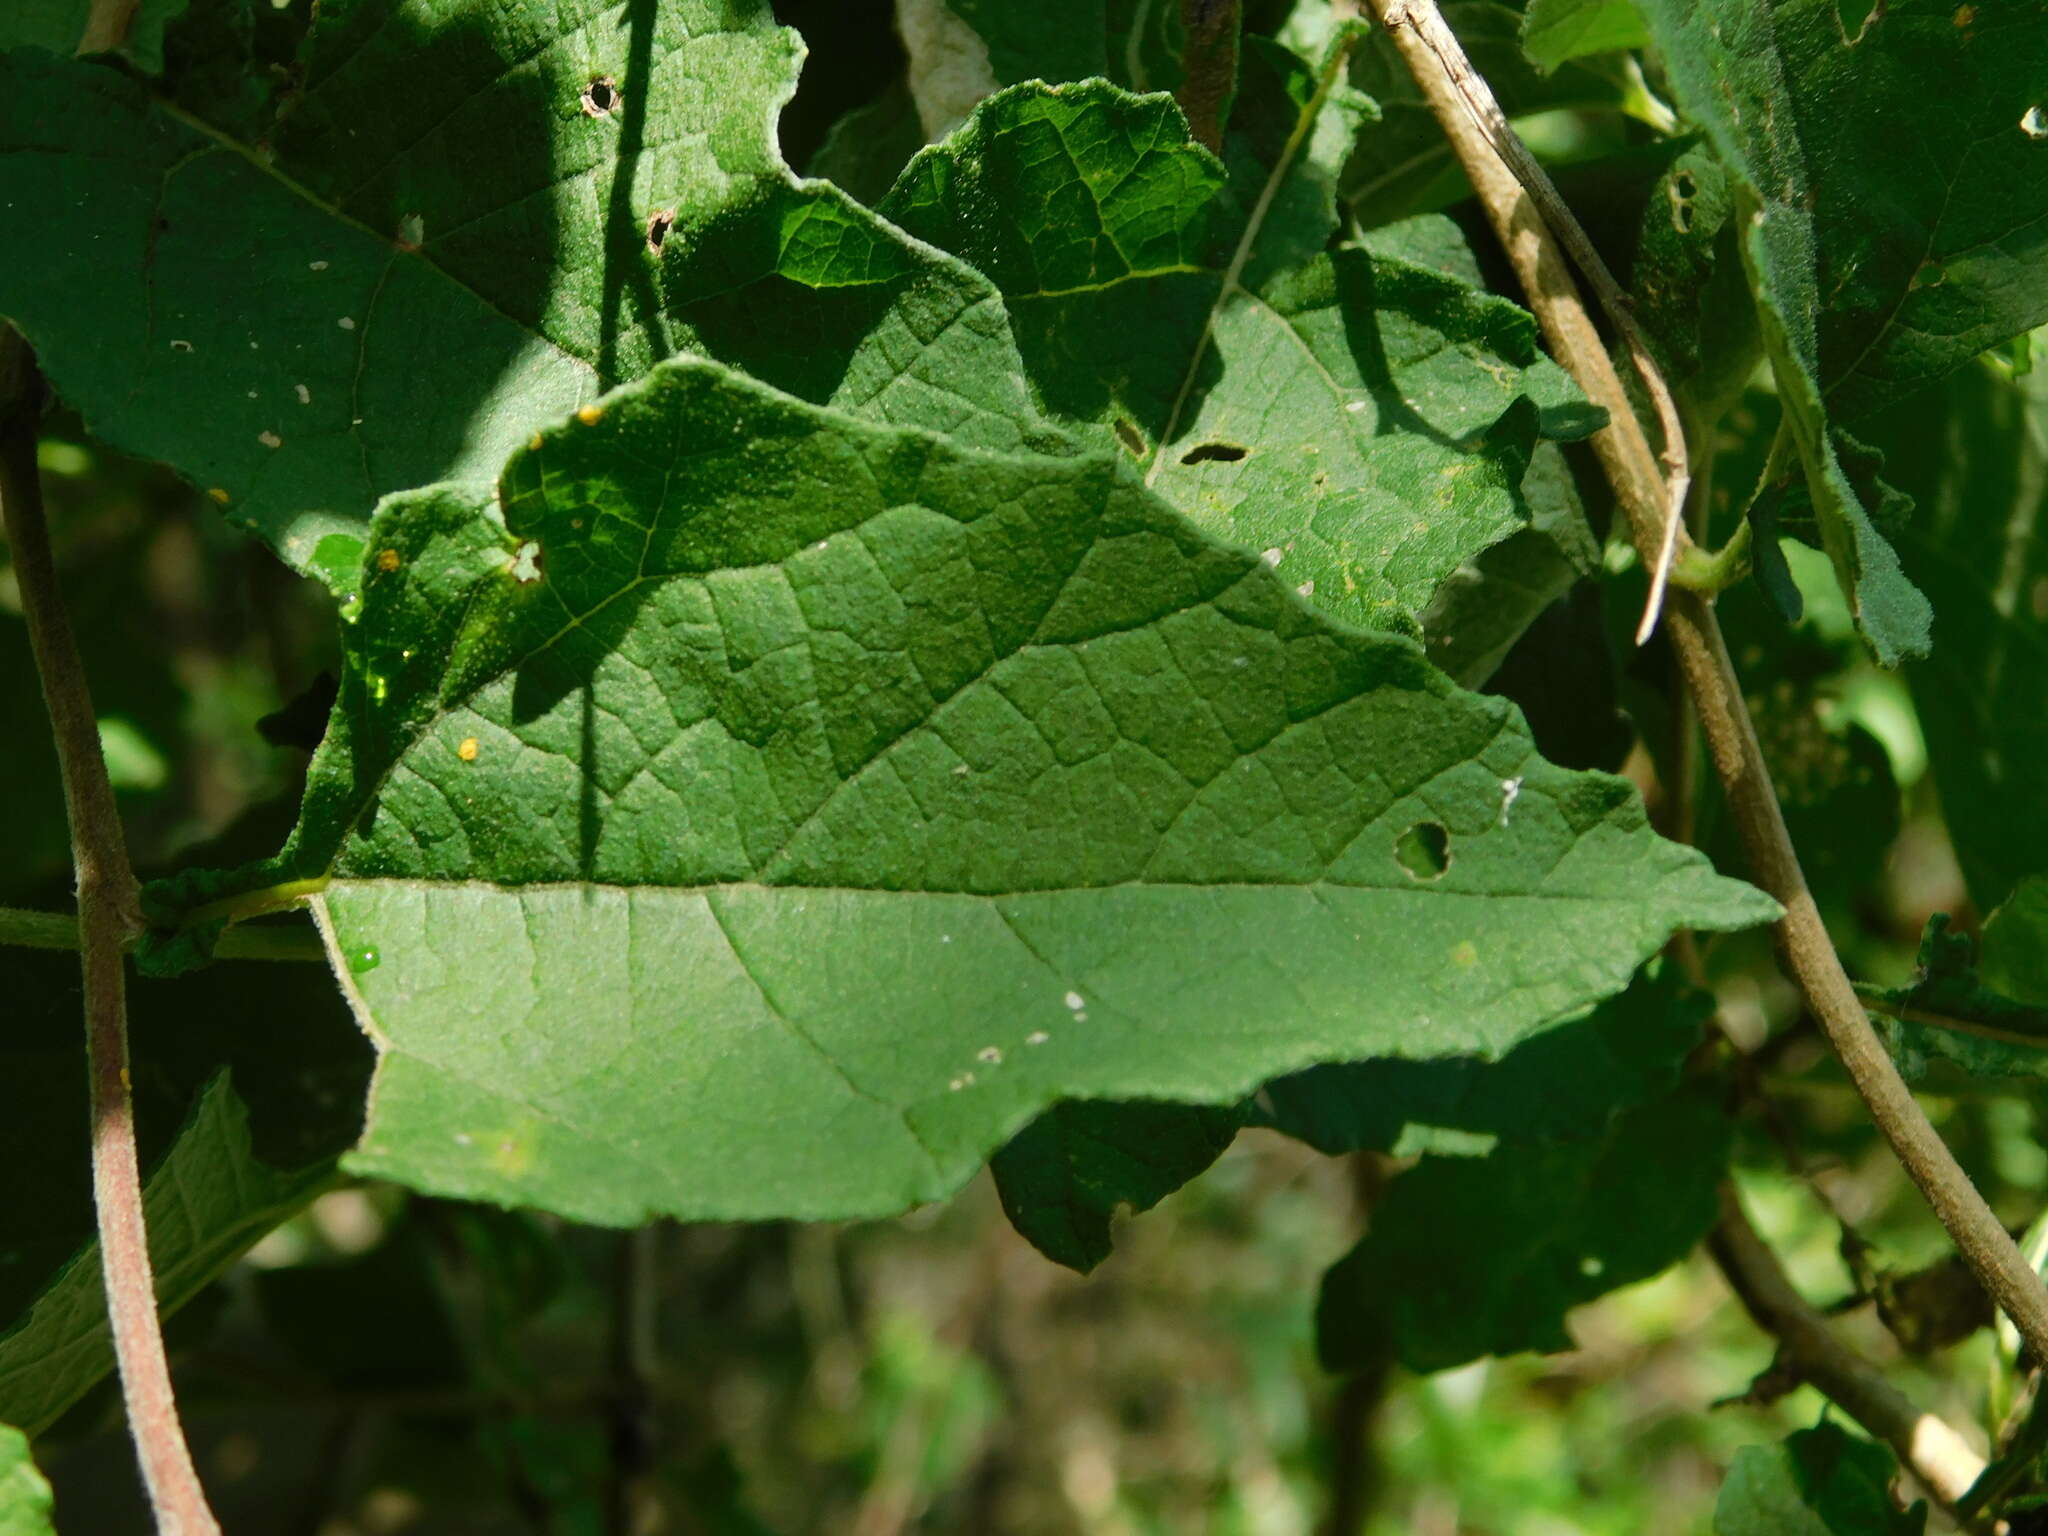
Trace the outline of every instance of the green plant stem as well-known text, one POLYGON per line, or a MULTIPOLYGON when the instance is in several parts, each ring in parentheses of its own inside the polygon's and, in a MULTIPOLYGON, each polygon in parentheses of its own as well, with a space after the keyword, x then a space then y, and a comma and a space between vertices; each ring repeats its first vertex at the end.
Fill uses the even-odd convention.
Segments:
POLYGON ((1672 571, 1672 582, 1711 599, 1741 581, 1751 570, 1754 536, 1751 512, 1768 489, 1788 475, 1797 464, 1796 443, 1786 422, 1780 422, 1765 464, 1740 521, 1722 548, 1710 553, 1695 549, 1684 552, 1672 571))
MULTIPOLYGON (((1780 957, 1886 1139, 1980 1281, 2039 1359, 2048 1359, 2048 1290, 1929 1122, 1875 1032, 1826 931, 1793 847, 1739 682, 1710 600, 1678 588, 1667 607, 1667 625, 1753 875, 1786 909, 1775 930, 1780 957)), ((1664 537, 1667 494, 1654 453, 1534 197, 1503 161, 1493 137, 1479 126, 1452 76, 1457 67, 1472 76, 1461 49, 1428 0, 1373 0, 1374 7, 1464 167, 1525 289, 1552 350, 1592 400, 1610 410, 1610 424, 1591 439, 1646 562, 1664 537), (1433 21, 1428 41, 1410 20, 1418 12, 1433 21)))
POLYGON ((37 458, 41 387, 27 344, 13 331, 0 328, 0 506, 60 767, 77 879, 78 925, 90 1085, 93 1182, 108 1312, 130 1425, 158 1529, 165 1536, 217 1536, 218 1528, 196 1473, 177 1412, 157 1311, 145 1225, 128 1062, 125 948, 141 930, 138 895, 77 644, 61 596, 42 504, 37 458))
MULTIPOLYGON (((308 929, 232 926, 217 941, 213 952, 216 959, 325 963, 325 955, 316 933, 308 929)), ((0 946, 77 951, 80 947, 79 919, 69 914, 0 907, 0 946)))

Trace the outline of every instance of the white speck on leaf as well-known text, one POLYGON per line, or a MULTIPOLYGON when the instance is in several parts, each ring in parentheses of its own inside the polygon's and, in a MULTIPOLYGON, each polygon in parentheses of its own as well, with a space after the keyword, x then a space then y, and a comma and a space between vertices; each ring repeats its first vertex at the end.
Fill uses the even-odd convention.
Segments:
POLYGON ((2022 114, 2019 124, 2022 130, 2029 138, 2037 141, 2048 139, 2048 114, 2040 105, 2032 105, 2022 114))
POLYGON ((282 440, 280 436, 273 431, 266 430, 258 435, 258 441, 266 447, 274 449, 281 446, 282 440))
POLYGON ((1283 550, 1278 547, 1272 547, 1263 551, 1260 558, 1268 567, 1277 567, 1283 557, 1283 550))
POLYGON ((458 1146, 467 1147, 473 1145, 473 1137, 467 1133, 454 1133, 453 1140, 458 1146))
POLYGON ((1037 1046, 1047 1043, 1051 1038, 1048 1032, 1039 1029, 1027 1035, 1025 1042, 1028 1046, 1037 1046))
POLYGON ((188 354, 194 351, 193 345, 189 340, 173 339, 169 343, 171 350, 188 354))
POLYGON ((310 270, 317 272, 327 270, 329 266, 329 262, 325 260, 316 260, 309 263, 310 270))
POLYGON ((1311 579, 1298 586, 1296 590, 1298 595, 1305 598, 1312 596, 1315 590, 1315 581, 1311 579))
POLYGON ((982 1048, 977 1054, 977 1060, 989 1065, 1001 1065, 1003 1058, 1003 1054, 999 1047, 992 1045, 982 1048))
POLYGON ((353 317, 343 316, 338 319, 337 323, 340 328, 344 330, 355 330, 356 323, 353 317))
POLYGON ((965 776, 969 774, 970 770, 969 764, 962 763, 957 765, 953 768, 952 773, 957 776, 965 776))
POLYGON ((1069 1009, 1077 1012, 1085 1008, 1086 1002, 1083 996, 1075 991, 1068 991, 1065 995, 1064 1000, 1065 1004, 1069 1009))
POLYGON ((1521 775, 1501 781, 1502 801, 1499 816, 1500 825, 1507 826, 1511 808, 1521 791, 1524 781, 1521 775))
POLYGON ((303 405, 310 404, 311 397, 309 387, 301 383, 294 386, 298 400, 303 405))

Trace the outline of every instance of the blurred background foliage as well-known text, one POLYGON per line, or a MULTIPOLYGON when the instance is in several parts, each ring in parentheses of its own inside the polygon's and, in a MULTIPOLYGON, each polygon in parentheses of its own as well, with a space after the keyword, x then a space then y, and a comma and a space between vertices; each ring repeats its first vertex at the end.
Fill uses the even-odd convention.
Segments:
MULTIPOLYGON (((1087 1279, 1052 1266, 1010 1229, 986 1175, 954 1202, 891 1222, 599 1231, 366 1187, 338 1186, 269 1237, 169 1325, 201 1465, 229 1530, 292 1536, 603 1532, 625 1474, 652 1480, 666 1531, 722 1536, 999 1532, 1233 1536, 1552 1536, 1704 1531, 1733 1452, 1820 1419, 1812 1391, 1746 1402, 1773 1355, 1703 1255, 1574 1312, 1568 1352, 1488 1360, 1426 1378, 1389 1370, 1338 1381, 1316 1366, 1312 1320, 1322 1273, 1350 1247, 1394 1164, 1373 1153, 1334 1160, 1253 1129, 1197 1180, 1139 1219, 1118 1218, 1114 1255, 1087 1279)), ((264 855, 282 840, 335 662, 332 602, 229 528, 175 476, 110 452, 58 415, 42 452, 53 526, 138 867, 264 855)), ((1943 821, 1919 720, 1904 682, 1865 661, 1821 558, 1793 555, 1806 613, 1791 633, 1753 588, 1723 602, 1730 642, 1754 696, 1797 842, 1852 972, 1884 983, 1907 977, 1929 913, 1978 922, 1943 821)), ((1840 1222, 1853 1224, 1876 1271, 1904 1276, 1948 1254, 1942 1230, 1902 1177, 1756 934, 1711 942, 1702 956, 1730 1030, 1747 1048, 1807 1167, 1790 1172, 1771 1128, 1745 1117, 1735 1153, 1739 1187, 1804 1291, 1822 1304, 1855 1294, 1840 1222)), ((1709 776, 1670 759, 1668 655, 1628 646, 1641 580, 1612 555, 1609 580, 1580 585, 1511 654, 1492 685, 1521 703, 1558 761, 1626 771, 1730 871, 1740 870, 1709 776)), ((1664 173, 1640 80, 1585 67, 1540 77, 1515 56, 1498 79, 1532 141, 1602 208, 1664 173)), ((887 112, 902 64, 880 0, 786 0, 777 10, 809 38, 812 59, 783 123, 789 160, 805 165, 849 111, 887 112)), ((1923 1102, 2002 1217, 2019 1227, 2040 1211, 2048 1172, 2030 1081, 1970 1079, 1934 1064, 1923 1102)), ((116 1395, 103 1384, 39 1444, 66 1532, 144 1531, 116 1395)), ((28 730, 0 758, 9 829, 0 901, 55 907, 69 884, 54 760, 28 730)), ((1916 1354, 1864 1303, 1840 1323, 1920 1403, 1985 1445, 1995 1377, 1989 1333, 1916 1354)), ((1715 542, 1735 523, 1771 435, 1777 403, 1753 384, 1726 415, 1709 509, 1715 542)), ((1455 170, 1433 162, 1392 171, 1351 168, 1362 221, 1439 208, 1472 224, 1455 170)), ((40 716, 10 570, 0 567, 0 715, 19 723, 40 716)), ((332 986, 313 969, 264 979, 264 1028, 335 1027, 332 986)), ((0 1252, 0 1289, 34 1286, 55 1256, 16 1241, 0 1252)), ((167 1069, 154 1110, 160 1146, 198 1081, 167 1069)), ((180 1004, 224 1028, 257 1004, 218 987, 180 1004)), ((192 1020, 143 1015, 140 1051, 160 1050, 192 1020)), ((1607 520, 1595 474, 1572 462, 1596 530, 1607 520)), ((1623 216, 1601 234, 1625 263, 1633 226, 1623 216)), ((1365 79, 1402 131, 1400 89, 1365 79)), ((363 1070, 344 1040, 332 1071, 363 1070)))

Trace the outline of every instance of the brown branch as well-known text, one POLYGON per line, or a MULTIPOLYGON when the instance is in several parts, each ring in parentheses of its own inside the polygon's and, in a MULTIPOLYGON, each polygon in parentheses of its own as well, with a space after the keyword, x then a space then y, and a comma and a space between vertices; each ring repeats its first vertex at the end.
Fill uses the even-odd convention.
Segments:
POLYGON ((1984 1460, 1942 1419, 1920 1411, 1868 1361, 1838 1338, 1826 1319, 1796 1290, 1777 1258, 1751 1224, 1731 1184, 1720 1189, 1720 1216, 1707 1244, 1733 1290, 1756 1323, 1779 1342, 1777 1368, 1815 1387, 1870 1433, 1890 1446, 1899 1460, 1950 1514, 1984 1469, 1984 1460))
MULTIPOLYGON (((1754 876, 1786 909, 1775 931, 1780 956, 1883 1134, 1987 1291, 2012 1321, 2037 1358, 2048 1359, 2048 1291, 1925 1116, 1882 1045, 1829 939, 1789 838, 1751 718, 1709 599, 1674 587, 1668 602, 1669 633, 1754 876)), ((1554 353, 1592 400, 1608 409, 1611 423, 1591 439, 1645 561, 1654 559, 1665 535, 1668 496, 1649 442, 1536 203, 1474 119, 1440 54, 1459 45, 1438 17, 1428 42, 1412 20, 1420 12, 1436 17, 1432 0, 1372 0, 1374 12, 1407 64, 1463 166, 1513 264, 1554 353)))
POLYGON ((1643 551, 1651 573, 1650 590, 1636 636, 1637 645, 1646 643, 1656 624, 1670 572, 1685 533, 1683 514, 1691 479, 1685 433, 1675 399, 1634 317, 1632 304, 1541 165, 1514 132, 1486 81, 1474 70, 1432 0, 1375 0, 1376 13, 1414 70, 1411 50, 1418 47, 1433 59, 1435 72, 1497 158, 1534 202, 1552 238, 1561 244, 1584 276, 1627 349, 1632 364, 1656 412, 1663 441, 1664 481, 1660 527, 1654 555, 1647 546, 1643 551))
POLYGON ((61 597, 42 504, 36 452, 42 388, 27 346, 14 331, 0 327, 0 506, 55 744, 73 844, 91 1100, 93 1180, 109 1318, 131 1428, 159 1531, 166 1536, 218 1536, 179 1422, 159 1324, 147 1245, 128 1066, 124 948, 141 929, 136 890, 76 641, 61 597))

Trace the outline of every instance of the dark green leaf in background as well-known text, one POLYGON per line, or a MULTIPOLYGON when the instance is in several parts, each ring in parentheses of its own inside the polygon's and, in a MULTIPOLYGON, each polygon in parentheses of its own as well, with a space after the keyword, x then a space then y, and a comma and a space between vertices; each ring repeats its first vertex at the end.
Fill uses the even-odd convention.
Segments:
POLYGON ((2004 361, 1986 359, 1905 405, 1872 419, 1868 428, 1886 447, 1886 477, 1914 497, 1918 509, 1900 548, 1908 572, 1933 601, 1940 617, 1939 641, 1932 654, 1905 669, 1949 832, 1977 909, 1999 907, 2026 876, 2048 871, 2048 797, 2041 794, 2040 765, 2048 762, 2048 501, 2048 373, 2038 368, 2018 378, 2004 361))
POLYGON ((1901 1511, 1889 1491, 1898 1467, 1889 1450, 1848 1433, 1830 1421, 1796 1433, 1776 1445, 1743 1447, 1730 1468, 1714 1510, 1713 1536, 1920 1536, 1926 1527, 1927 1509, 1923 1502, 1901 1511))
POLYGON ((1724 1173, 1731 1127, 1712 1090, 1701 1086, 1628 1110, 1597 1139, 1504 1147, 1485 1157, 1430 1157, 1398 1178, 1374 1212, 1368 1234, 1326 1275, 1317 1314, 1318 1352, 1328 1368, 1352 1372, 1394 1361, 1416 1371, 1442 1370, 1487 1355, 1570 1347, 1563 1320, 1572 1307, 1659 1272, 1689 1251, 1715 1219, 1715 1189, 1724 1173))
POLYGON ((1630 0, 1528 0, 1522 17, 1521 38, 1524 51, 1540 70, 1550 73, 1571 60, 1597 54, 1645 47, 1649 40, 1640 17, 1630 0))

